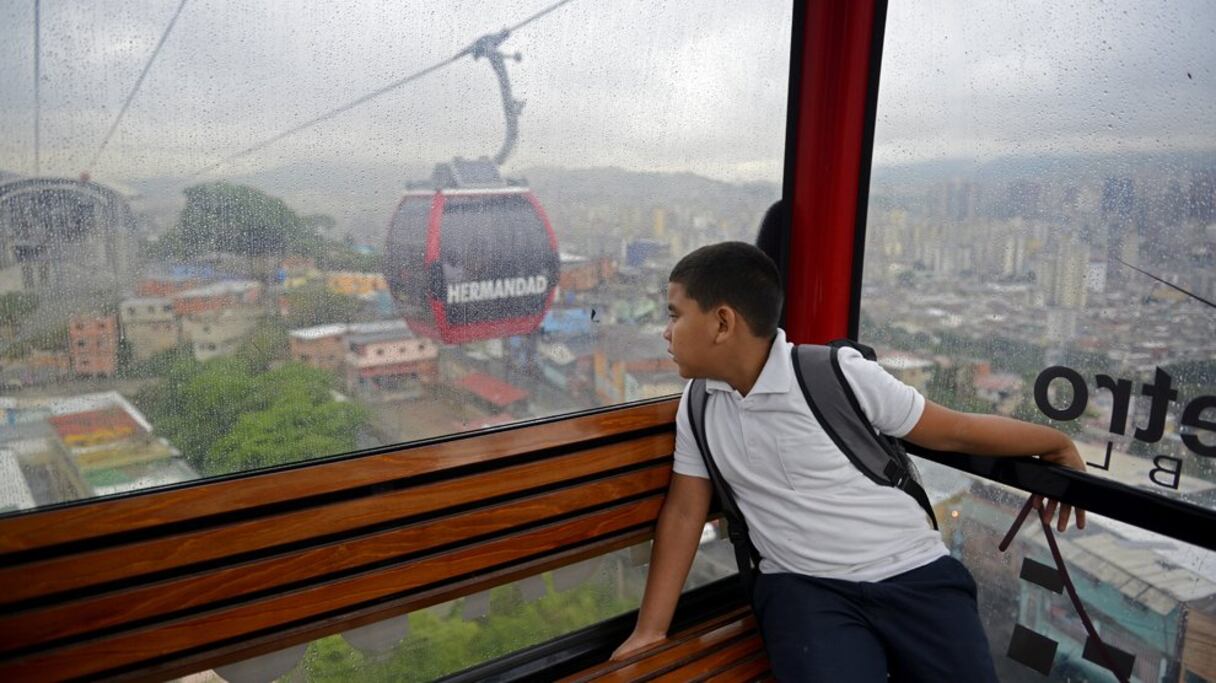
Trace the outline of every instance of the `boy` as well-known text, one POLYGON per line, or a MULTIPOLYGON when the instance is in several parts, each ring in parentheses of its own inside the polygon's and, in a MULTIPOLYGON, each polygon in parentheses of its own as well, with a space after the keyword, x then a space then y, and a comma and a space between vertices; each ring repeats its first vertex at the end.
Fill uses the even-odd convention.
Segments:
MULTIPOLYGON (((790 344, 777 326, 783 297, 776 265, 757 248, 739 241, 703 247, 685 256, 671 272, 668 289, 669 322, 663 336, 683 378, 708 378, 705 426, 710 452, 733 492, 761 559, 752 602, 775 676, 782 681, 886 681, 888 677, 924 681, 996 681, 992 661, 976 608, 976 586, 966 567, 952 558, 919 504, 904 491, 872 482, 845 457, 815 420, 795 379, 790 344)), ((1057 430, 1006 418, 959 413, 932 403, 850 348, 839 350, 840 366, 870 423, 879 431, 931 449, 997 456, 1036 455, 1050 462, 1084 470, 1084 463, 1069 439, 1057 430)), ((658 522, 645 593, 634 632, 612 657, 619 660, 663 640, 696 549, 714 490, 687 417, 688 388, 679 406, 672 482, 658 522)), ((1065 530, 1071 510, 1063 505, 1057 526, 1065 530)), ((1084 528, 1083 511, 1077 510, 1077 527, 1084 528)), ((1054 517, 1054 500, 1044 514, 1054 517)))

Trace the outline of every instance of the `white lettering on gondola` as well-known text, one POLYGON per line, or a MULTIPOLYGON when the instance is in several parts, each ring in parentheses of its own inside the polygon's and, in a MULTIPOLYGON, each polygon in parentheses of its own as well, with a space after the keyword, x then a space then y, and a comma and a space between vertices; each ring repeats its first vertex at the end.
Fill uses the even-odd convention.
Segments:
POLYGON ((549 285, 546 275, 455 283, 447 285, 447 304, 469 303, 543 294, 547 291, 549 285))

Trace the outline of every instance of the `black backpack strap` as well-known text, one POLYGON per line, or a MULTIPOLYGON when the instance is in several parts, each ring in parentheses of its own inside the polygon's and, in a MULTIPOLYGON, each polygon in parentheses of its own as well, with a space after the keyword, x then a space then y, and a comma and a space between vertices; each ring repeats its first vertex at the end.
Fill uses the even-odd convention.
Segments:
MULTIPOLYGON (((939 527, 930 500, 917 479, 911 460, 897 439, 877 433, 862 409, 839 364, 838 351, 841 346, 856 346, 851 342, 842 341, 823 346, 817 345, 797 345, 793 351, 793 364, 799 385, 814 416, 834 443, 863 474, 880 485, 896 487, 912 496, 927 514, 935 529, 939 527)), ((858 348, 869 360, 874 356, 872 348, 858 348)))
POLYGON ((747 525, 736 503, 733 492, 718 468, 710 452, 706 430, 705 415, 708 402, 708 394, 705 379, 694 379, 689 387, 687 410, 690 426, 728 525, 728 537, 733 546, 741 584, 749 603, 752 598, 760 556, 751 541, 747 525))

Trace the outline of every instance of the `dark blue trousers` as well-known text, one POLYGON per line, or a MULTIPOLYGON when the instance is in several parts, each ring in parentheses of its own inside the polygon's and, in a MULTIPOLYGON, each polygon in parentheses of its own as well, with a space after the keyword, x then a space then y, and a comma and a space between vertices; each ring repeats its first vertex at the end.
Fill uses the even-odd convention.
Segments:
POLYGON ((784 573, 759 575, 755 585, 754 605, 773 671, 779 681, 884 683, 909 681, 985 683, 997 681, 987 640, 978 617, 975 580, 960 562, 949 556, 880 582, 854 582, 784 573))

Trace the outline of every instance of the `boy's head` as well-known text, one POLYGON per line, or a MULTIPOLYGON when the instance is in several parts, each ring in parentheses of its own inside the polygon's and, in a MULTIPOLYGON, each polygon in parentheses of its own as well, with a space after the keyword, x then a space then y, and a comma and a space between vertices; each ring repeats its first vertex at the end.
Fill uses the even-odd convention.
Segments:
POLYGON ((743 242, 725 242, 700 248, 683 257, 673 269, 669 277, 668 296, 669 322, 663 335, 683 377, 716 377, 723 365, 731 362, 732 352, 741 343, 770 342, 776 333, 783 300, 783 295, 777 267, 760 249, 743 242))

